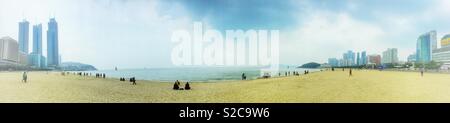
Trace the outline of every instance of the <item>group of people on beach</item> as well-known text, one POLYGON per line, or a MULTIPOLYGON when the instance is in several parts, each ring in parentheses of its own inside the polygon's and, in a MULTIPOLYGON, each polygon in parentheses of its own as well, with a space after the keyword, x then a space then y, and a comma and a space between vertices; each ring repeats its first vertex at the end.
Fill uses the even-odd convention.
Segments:
MULTIPOLYGON (((84 72, 73 72, 74 75, 83 76, 92 76, 92 73, 84 72)), ((104 73, 95 73, 95 77, 98 78, 106 78, 106 74, 104 73)), ((61 73, 63 76, 67 74, 68 75, 72 73, 69 72, 63 72, 61 73)))
POLYGON ((96 78, 106 78, 106 74, 104 73, 96 73, 96 78))
MULTIPOLYGON (((292 75, 297 76, 301 75, 298 73, 300 72, 295 71, 292 71, 292 75)), ((291 71, 287 71, 283 74, 285 74, 285 76, 290 76, 291 75, 291 71)), ((281 76, 281 72, 277 75, 281 76)), ((305 73, 306 75, 306 70, 305 73)))
POLYGON ((309 70, 305 70, 304 73, 305 75, 309 74, 309 70))
MULTIPOLYGON (((136 81, 135 77, 131 77, 129 80, 129 82, 132 82, 132 85, 136 85, 137 84, 136 81)), ((119 78, 119 81, 125 81, 127 80, 123 77, 119 78)))
POLYGON ((179 80, 176 80, 173 86, 173 89, 176 90, 190 90, 191 88, 188 81, 187 83, 186 81, 185 87, 183 88, 180 87, 181 84, 179 80))

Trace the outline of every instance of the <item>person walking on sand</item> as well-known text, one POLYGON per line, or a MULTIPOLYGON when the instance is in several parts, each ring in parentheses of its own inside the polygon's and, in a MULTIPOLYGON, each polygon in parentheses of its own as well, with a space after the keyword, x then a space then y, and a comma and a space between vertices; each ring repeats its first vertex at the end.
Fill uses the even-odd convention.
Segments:
POLYGON ((350 69, 349 72, 349 76, 352 76, 352 69, 350 69))
POLYGON ((423 77, 424 71, 425 70, 421 69, 421 77, 423 77))
POLYGON ((27 81, 27 72, 23 72, 23 77, 22 82, 26 83, 27 81))
POLYGON ((136 82, 135 77, 131 77, 133 78, 130 78, 130 82, 132 82, 132 85, 136 85, 136 82))

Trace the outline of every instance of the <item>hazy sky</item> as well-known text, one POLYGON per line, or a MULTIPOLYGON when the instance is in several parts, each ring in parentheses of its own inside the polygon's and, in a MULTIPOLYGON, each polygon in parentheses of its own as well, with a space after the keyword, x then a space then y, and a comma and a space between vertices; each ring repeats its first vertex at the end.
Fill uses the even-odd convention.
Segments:
POLYGON ((192 30, 193 21, 203 22, 205 28, 214 28, 222 31, 223 35, 226 29, 275 29, 280 30, 280 62, 284 64, 301 64, 312 61, 324 62, 331 57, 342 58, 342 53, 348 50, 360 51, 365 50, 370 54, 379 54, 388 48, 398 48, 400 60, 405 61, 407 56, 415 51, 417 37, 421 34, 433 30, 437 31, 439 40, 444 35, 450 33, 450 0, 314 0, 223 0, 183 0, 91 0, 0 0, 0 37, 9 36, 18 40, 18 22, 25 18, 30 22, 30 49, 32 45, 32 24, 43 23, 43 51, 46 55, 46 37, 47 23, 50 17, 55 17, 59 25, 59 36, 60 52, 63 61, 74 61, 91 64, 101 69, 111 69, 115 66, 122 68, 167 67, 171 66, 170 54, 174 45, 170 40, 172 32, 177 29, 183 29, 192 30))

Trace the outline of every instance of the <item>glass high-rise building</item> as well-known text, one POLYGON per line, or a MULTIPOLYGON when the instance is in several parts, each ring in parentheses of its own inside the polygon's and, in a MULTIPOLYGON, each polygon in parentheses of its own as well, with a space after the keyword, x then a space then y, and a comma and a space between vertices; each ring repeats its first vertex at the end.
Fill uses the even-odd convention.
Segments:
POLYGON ((34 25, 33 28, 33 46, 32 53, 41 54, 42 54, 42 24, 37 24, 39 25, 34 25))
POLYGON ((60 63, 59 55, 58 34, 58 25, 55 19, 56 18, 50 18, 49 23, 48 21, 47 39, 47 63, 48 67, 58 67, 60 63))
POLYGON ((366 51, 363 51, 361 54, 361 58, 360 58, 361 60, 361 64, 359 65, 366 65, 367 63, 367 56, 366 51))
POLYGON ((436 31, 431 31, 429 32, 424 34, 419 37, 417 41, 416 52, 416 61, 419 62, 423 63, 430 62, 432 59, 432 50, 437 49, 437 47, 436 42, 437 44, 436 35, 436 31))
POLYGON ((28 21, 24 19, 22 22, 19 22, 19 38, 18 36, 19 44, 19 50, 24 53, 27 54, 29 53, 29 48, 28 50, 29 42, 29 23, 28 21))
POLYGON ((44 56, 43 58, 42 51, 42 24, 36 24, 38 25, 33 25, 33 48, 31 53, 30 54, 28 58, 29 64, 31 66, 39 68, 44 68, 46 65, 46 61, 44 56))
POLYGON ((352 51, 351 50, 347 51, 347 52, 343 54, 343 59, 344 61, 343 66, 351 66, 355 65, 355 53, 352 51))
POLYGON ((360 65, 361 61, 360 60, 360 54, 361 53, 357 52, 356 65, 360 65))

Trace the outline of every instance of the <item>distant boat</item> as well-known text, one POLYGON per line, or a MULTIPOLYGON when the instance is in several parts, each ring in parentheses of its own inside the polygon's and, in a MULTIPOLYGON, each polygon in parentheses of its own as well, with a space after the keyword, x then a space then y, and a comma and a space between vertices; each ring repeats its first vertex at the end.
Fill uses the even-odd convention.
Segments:
POLYGON ((115 69, 116 72, 118 70, 116 66, 115 69))

